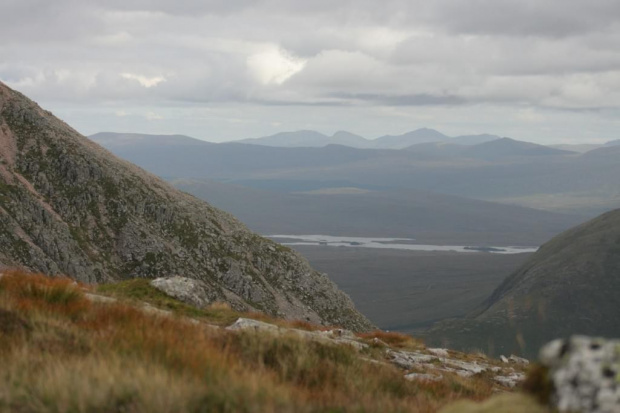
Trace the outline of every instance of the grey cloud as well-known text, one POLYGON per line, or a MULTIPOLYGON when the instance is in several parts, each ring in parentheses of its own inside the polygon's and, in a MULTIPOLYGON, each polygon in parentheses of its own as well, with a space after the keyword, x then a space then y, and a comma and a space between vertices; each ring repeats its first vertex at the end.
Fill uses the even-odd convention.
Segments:
POLYGON ((62 0, 55 1, 37 0, 4 0, 0 6, 0 37, 4 45, 20 45, 31 42, 36 43, 47 43, 55 41, 74 41, 86 36, 105 30, 105 25, 98 15, 96 9, 86 2, 62 0))
POLYGON ((620 107, 620 3, 615 0, 385 0, 300 1, 284 0, 211 0, 202 2, 190 0, 3 0, 0 4, 0 78, 37 99, 76 105, 113 105, 122 102, 133 105, 240 105, 269 108, 305 106, 309 108, 372 108, 392 116, 408 116, 407 109, 437 111, 439 107, 460 110, 473 105, 497 105, 533 108, 555 108, 563 111, 620 107), (264 53, 273 54, 257 70, 275 71, 273 76, 259 73, 248 62, 264 53), (136 77, 166 79, 150 87, 142 86, 136 77))
POLYGON ((204 0, 200 1, 192 0, 177 0, 173 1, 167 0, 90 0, 93 4, 97 4, 102 7, 111 8, 117 10, 159 12, 174 15, 185 15, 190 16, 194 15, 219 14, 228 14, 241 11, 245 9, 259 4, 261 0, 204 0))
POLYGON ((467 103, 466 99, 462 97, 450 95, 410 94, 412 95, 391 95, 369 94, 353 94, 339 93, 332 96, 350 102, 350 104, 363 102, 379 104, 391 106, 418 106, 441 105, 459 105, 467 103))
POLYGON ((543 1, 535 0, 476 0, 466 1, 439 0, 428 3, 432 5, 427 15, 427 19, 436 25, 440 25, 455 33, 525 36, 541 36, 564 37, 592 31, 602 31, 617 24, 617 18, 620 14, 620 3, 614 0, 547 0, 543 1))

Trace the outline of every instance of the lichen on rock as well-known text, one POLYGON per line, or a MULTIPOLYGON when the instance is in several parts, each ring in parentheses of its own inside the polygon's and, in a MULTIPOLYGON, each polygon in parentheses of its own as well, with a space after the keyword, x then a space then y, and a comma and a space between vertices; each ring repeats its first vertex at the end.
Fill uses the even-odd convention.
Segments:
POLYGON ((583 336, 574 336, 569 339, 561 339, 553 341, 542 348, 540 354, 540 362, 549 369, 549 377, 553 388, 550 403, 561 412, 602 413, 614 413, 620 411, 620 340, 608 340, 601 338, 594 338, 583 336))

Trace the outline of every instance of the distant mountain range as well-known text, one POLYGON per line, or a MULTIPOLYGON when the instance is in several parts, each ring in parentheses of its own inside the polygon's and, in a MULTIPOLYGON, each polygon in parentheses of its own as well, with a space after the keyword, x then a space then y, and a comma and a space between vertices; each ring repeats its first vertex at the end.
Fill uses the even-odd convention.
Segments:
POLYGON ((549 145, 554 148, 565 150, 582 153, 588 152, 602 147, 607 147, 616 146, 620 145, 620 139, 609 141, 604 144, 567 144, 549 145))
MULTIPOLYGON (((278 171, 338 167, 349 165, 373 164, 382 162, 397 163, 423 162, 439 155, 457 157, 470 164, 479 160, 502 162, 507 158, 524 158, 545 156, 559 158, 577 153, 507 138, 501 138, 476 144, 464 145, 455 143, 456 138, 445 141, 418 143, 406 147, 402 150, 388 149, 363 149, 342 145, 330 144, 326 146, 306 147, 289 147, 242 144, 231 142, 215 144, 180 135, 147 135, 104 132, 89 136, 92 140, 102 145, 118 155, 134 161, 162 176, 226 179, 249 178, 251 173, 256 176, 264 172, 277 175, 278 171)), ((439 136, 438 132, 428 129, 406 135, 385 137, 389 145, 399 146, 406 141, 424 140, 439 136)), ((475 140, 471 137, 466 137, 470 143, 475 140)), ((492 135, 484 135, 486 139, 492 135)))
MULTIPOLYGON (((436 130, 428 128, 422 128, 399 135, 386 135, 373 139, 367 139, 361 136, 345 131, 340 131, 330 136, 311 130, 306 130, 283 132, 273 135, 257 138, 244 139, 232 142, 239 143, 278 147, 323 147, 329 145, 341 145, 363 149, 402 149, 419 144, 435 143, 452 144, 469 146, 499 140, 500 136, 490 134, 464 135, 450 137, 436 130)), ((582 153, 605 146, 611 146, 620 145, 620 139, 601 144, 565 144, 549 145, 549 147, 565 151, 582 153)))
POLYGON ((442 322, 429 333, 428 339, 436 344, 454 345, 460 348, 476 348, 496 354, 520 353, 530 357, 535 357, 540 344, 553 339, 578 334, 612 337, 620 336, 620 319, 616 316, 620 311, 620 301, 617 293, 620 288, 620 278, 617 273, 620 266, 620 210, 614 210, 559 235, 544 245, 524 265, 505 280, 493 293, 480 308, 465 319, 442 322))
POLYGON ((365 149, 402 149, 415 144, 434 142, 448 142, 463 145, 473 145, 499 139, 498 136, 486 134, 476 135, 466 135, 454 137, 450 137, 432 129, 422 128, 400 135, 387 135, 371 140, 346 131, 340 131, 331 136, 325 135, 315 131, 305 130, 290 132, 284 132, 260 138, 245 139, 234 142, 240 143, 279 147, 322 147, 333 144, 365 149))
POLYGON ((179 138, 179 145, 169 145, 170 138, 129 135, 119 134, 116 140, 114 134, 96 135, 91 137, 117 155, 129 160, 162 177, 216 180, 262 189, 293 192, 340 187, 350 187, 375 190, 406 189, 429 191, 465 197, 516 204, 529 207, 579 214, 591 217, 620 205, 620 155, 614 146, 601 148, 582 154, 505 138, 469 146, 455 144, 451 141, 416 144, 400 150, 388 149, 361 149, 338 145, 287 148, 235 143, 209 143, 185 137, 179 138))
POLYGON ((404 148, 406 150, 431 157, 456 157, 494 161, 506 158, 525 157, 532 157, 552 155, 565 155, 576 154, 574 152, 507 138, 500 138, 493 140, 468 146, 453 143, 453 140, 427 143, 420 143, 404 148))

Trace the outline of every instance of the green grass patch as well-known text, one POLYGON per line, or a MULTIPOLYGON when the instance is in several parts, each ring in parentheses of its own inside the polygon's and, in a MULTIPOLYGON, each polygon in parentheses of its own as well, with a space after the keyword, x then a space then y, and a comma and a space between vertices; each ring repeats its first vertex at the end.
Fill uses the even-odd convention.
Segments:
POLYGON ((244 314, 231 309, 230 306, 218 303, 202 309, 186 304, 164 293, 151 285, 149 279, 134 279, 112 283, 102 284, 97 287, 96 292, 117 298, 147 303, 161 309, 171 311, 178 315, 204 319, 208 322, 219 325, 230 325, 244 314))

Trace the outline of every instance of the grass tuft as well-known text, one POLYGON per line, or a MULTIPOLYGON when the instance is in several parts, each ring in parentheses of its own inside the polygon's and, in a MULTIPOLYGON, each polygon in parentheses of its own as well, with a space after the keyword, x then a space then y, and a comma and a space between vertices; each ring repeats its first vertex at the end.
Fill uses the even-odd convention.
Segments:
POLYGON ((391 346, 391 347, 413 349, 422 349, 425 347, 422 341, 414 338, 414 337, 404 334, 395 332, 389 332, 378 330, 371 332, 358 334, 358 337, 368 340, 372 340, 376 339, 391 346))

